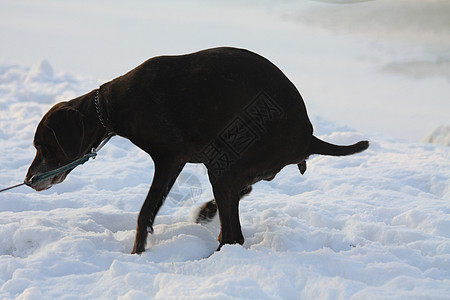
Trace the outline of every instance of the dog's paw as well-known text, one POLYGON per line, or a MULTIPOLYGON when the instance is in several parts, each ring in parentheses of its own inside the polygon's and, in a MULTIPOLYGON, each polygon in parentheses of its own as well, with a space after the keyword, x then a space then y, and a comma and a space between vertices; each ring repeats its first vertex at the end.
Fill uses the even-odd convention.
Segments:
POLYGON ((131 253, 132 254, 137 254, 139 255, 143 253, 141 252, 145 252, 145 245, 137 244, 135 242, 135 244, 131 253))

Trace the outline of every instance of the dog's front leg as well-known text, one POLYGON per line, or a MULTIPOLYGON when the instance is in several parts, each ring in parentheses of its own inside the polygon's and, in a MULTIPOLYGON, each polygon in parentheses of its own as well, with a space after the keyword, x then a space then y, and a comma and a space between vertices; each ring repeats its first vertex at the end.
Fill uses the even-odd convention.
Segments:
POLYGON ((166 160, 162 161, 155 161, 155 171, 153 181, 151 187, 139 214, 137 225, 135 242, 131 254, 140 254, 145 251, 145 249, 148 233, 153 233, 153 223, 156 215, 179 174, 185 165, 184 163, 174 163, 174 160, 166 160))

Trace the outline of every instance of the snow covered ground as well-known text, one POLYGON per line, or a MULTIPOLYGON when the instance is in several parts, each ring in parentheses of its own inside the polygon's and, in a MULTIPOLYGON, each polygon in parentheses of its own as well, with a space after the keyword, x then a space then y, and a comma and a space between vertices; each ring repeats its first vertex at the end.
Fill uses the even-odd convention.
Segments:
POLYGON ((166 4, 135 2, 125 7, 113 1, 90 3, 82 1, 62 4, 53 1, 31 2, 0 1, 0 32, 2 39, 0 66, 0 188, 21 182, 34 155, 32 144, 35 127, 44 113, 56 102, 73 98, 130 69, 148 57, 169 53, 181 53, 224 44, 248 48, 263 54, 280 66, 298 87, 305 99, 317 135, 329 141, 343 144, 369 138, 372 146, 363 153, 343 158, 315 156, 308 161, 308 170, 302 177, 295 166, 286 167, 273 181, 256 184, 251 195, 241 201, 240 208, 245 244, 224 247, 217 253, 218 220, 206 226, 195 224, 192 219, 198 206, 213 196, 203 166, 189 164, 183 171, 156 219, 155 233, 150 236, 146 252, 140 256, 130 255, 137 215, 150 185, 154 165, 149 157, 126 140, 116 137, 100 152, 98 157, 73 171, 64 183, 40 194, 24 186, 0 194, 0 299, 395 299, 450 299, 450 150, 449 146, 419 142, 427 133, 440 126, 435 136, 444 136, 450 113, 449 39, 441 38, 450 32, 446 17, 449 7, 444 1, 407 1, 401 0, 342 4, 296 2, 239 4, 231 1, 208 6, 205 2, 166 4), (419 12, 433 14, 434 18, 418 18, 419 12), (406 17, 412 17, 412 30, 406 17))

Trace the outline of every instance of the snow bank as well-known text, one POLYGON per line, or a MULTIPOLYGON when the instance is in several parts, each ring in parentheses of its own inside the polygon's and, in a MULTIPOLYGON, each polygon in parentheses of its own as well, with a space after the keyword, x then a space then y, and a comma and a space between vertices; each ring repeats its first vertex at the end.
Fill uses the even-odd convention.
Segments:
MULTIPOLYGON (((204 227, 191 221, 193 210, 213 196, 203 166, 189 164, 182 173, 156 220, 155 233, 150 237, 146 252, 140 256, 130 255, 137 215, 149 187, 153 171, 153 163, 149 157, 126 140, 115 137, 99 154, 98 158, 79 167, 71 173, 65 182, 41 193, 22 187, 0 194, 0 299, 146 299, 366 299, 445 299, 450 291, 450 148, 441 145, 403 143, 376 136, 369 136, 315 117, 313 123, 319 136, 332 142, 345 144, 369 137, 372 147, 360 154, 343 158, 315 156, 309 160, 307 173, 301 177, 295 165, 287 167, 272 181, 257 183, 251 195, 241 201, 240 210, 245 244, 225 246, 217 253, 218 220, 204 227)), ((43 113, 57 101, 66 100, 95 88, 97 83, 56 72, 47 61, 34 68, 6 64, 0 65, 0 188, 22 181, 33 155, 32 140, 35 128, 43 113)))
POLYGON ((450 126, 439 126, 439 127, 435 129, 425 136, 423 140, 425 142, 439 144, 450 146, 450 126))

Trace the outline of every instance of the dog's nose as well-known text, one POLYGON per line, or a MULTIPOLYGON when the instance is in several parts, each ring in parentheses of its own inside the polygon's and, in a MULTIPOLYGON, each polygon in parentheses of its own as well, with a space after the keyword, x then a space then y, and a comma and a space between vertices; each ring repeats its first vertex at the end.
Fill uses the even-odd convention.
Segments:
POLYGON ((32 175, 27 174, 24 180, 24 183, 29 186, 31 187, 36 184, 36 176, 34 175, 30 176, 32 175))
POLYGON ((32 176, 29 175, 31 174, 27 174, 24 180, 24 183, 28 185, 28 183, 29 183, 32 176))

